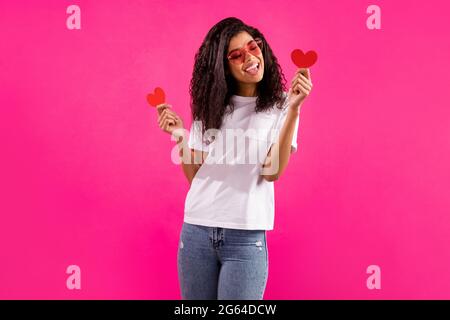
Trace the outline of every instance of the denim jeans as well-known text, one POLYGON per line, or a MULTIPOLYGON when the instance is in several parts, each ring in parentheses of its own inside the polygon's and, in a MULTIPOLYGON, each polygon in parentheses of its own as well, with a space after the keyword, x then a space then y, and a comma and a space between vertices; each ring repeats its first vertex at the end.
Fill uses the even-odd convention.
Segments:
POLYGON ((183 222, 178 246, 177 265, 182 299, 195 300, 224 300, 233 300, 237 299, 244 300, 262 300, 268 276, 268 253, 265 230, 245 230, 202 226, 183 222))

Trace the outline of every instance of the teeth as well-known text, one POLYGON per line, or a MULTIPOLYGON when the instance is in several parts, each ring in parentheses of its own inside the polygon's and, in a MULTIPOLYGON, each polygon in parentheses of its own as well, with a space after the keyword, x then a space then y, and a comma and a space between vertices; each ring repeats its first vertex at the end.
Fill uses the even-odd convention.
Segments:
POLYGON ((256 68, 260 65, 258 63, 255 64, 247 68, 245 71, 250 71, 248 70, 256 68))

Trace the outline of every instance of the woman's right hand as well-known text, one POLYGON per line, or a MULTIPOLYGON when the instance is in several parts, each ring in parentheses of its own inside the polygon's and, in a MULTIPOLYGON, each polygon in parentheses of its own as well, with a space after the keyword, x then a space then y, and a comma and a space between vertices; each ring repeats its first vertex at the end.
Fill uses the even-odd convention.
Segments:
POLYGON ((168 133, 172 135, 172 134, 176 129, 180 129, 184 128, 184 125, 182 119, 172 110, 171 109, 171 105, 167 104, 161 104, 157 106, 156 106, 158 113, 158 124, 159 126, 163 131, 168 133))

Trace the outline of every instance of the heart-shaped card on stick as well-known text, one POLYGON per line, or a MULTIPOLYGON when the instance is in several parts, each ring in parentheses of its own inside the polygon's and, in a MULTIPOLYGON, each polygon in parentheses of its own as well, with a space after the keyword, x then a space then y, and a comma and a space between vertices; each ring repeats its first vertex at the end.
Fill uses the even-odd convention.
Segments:
POLYGON ((154 107, 159 106, 157 105, 165 103, 165 93, 163 89, 159 87, 156 87, 154 91, 154 93, 151 93, 147 94, 147 100, 150 105, 154 107))
POLYGON ((291 58, 294 64, 299 68, 308 68, 312 66, 316 63, 318 57, 316 52, 311 50, 305 53, 302 50, 298 49, 294 49, 291 54, 291 58))

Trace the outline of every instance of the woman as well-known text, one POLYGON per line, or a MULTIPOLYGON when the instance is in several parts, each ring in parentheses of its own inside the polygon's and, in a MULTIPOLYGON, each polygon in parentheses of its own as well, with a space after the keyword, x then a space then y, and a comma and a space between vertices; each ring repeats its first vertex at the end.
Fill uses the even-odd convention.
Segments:
POLYGON ((298 69, 292 80, 289 92, 285 92, 285 79, 277 60, 261 32, 236 18, 228 18, 219 22, 209 31, 196 55, 190 88, 192 116, 194 120, 189 133, 185 131, 182 119, 166 103, 158 106, 158 123, 162 130, 176 137, 183 171, 191 186, 186 198, 183 224, 181 230, 178 251, 178 270, 182 299, 263 299, 268 275, 268 252, 265 231, 273 229, 274 213, 274 181, 278 179, 286 168, 291 153, 297 150, 297 136, 300 107, 312 88, 311 77, 308 69, 298 69), (241 144, 235 144, 235 138, 240 139, 241 144))

